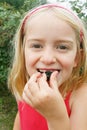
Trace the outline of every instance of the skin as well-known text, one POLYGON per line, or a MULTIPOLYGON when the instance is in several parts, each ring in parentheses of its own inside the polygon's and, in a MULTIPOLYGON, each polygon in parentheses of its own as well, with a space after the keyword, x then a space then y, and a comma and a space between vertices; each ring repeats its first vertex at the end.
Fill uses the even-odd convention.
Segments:
MULTIPOLYGON (((60 92, 59 93, 59 89, 64 82, 69 79, 74 67, 76 67, 78 62, 77 59, 77 50, 76 39, 74 31, 65 21, 59 19, 51 13, 42 13, 37 16, 32 18, 29 23, 26 31, 25 38, 25 47, 24 51, 25 57, 25 61, 26 69, 30 77, 24 88, 23 96, 23 100, 33 107, 43 115, 46 119, 48 124, 49 130, 59 130, 57 129, 64 130, 87 130, 87 116, 86 112, 87 108, 87 101, 84 100, 87 98, 87 85, 83 84, 81 88, 72 93, 70 100, 71 114, 70 119, 68 116, 64 102, 63 98, 60 92), (48 83, 45 73, 42 74, 37 71, 38 69, 44 72, 48 70, 54 71, 51 75, 50 80, 48 83)), ((17 114, 13 130, 20 130, 19 118, 19 114, 17 114)))

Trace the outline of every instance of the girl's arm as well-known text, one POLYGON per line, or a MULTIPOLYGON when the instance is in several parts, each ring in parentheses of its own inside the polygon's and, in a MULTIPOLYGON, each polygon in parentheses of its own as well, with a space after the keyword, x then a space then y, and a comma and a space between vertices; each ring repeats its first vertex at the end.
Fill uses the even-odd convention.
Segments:
POLYGON ((64 117, 62 118, 56 120, 54 119, 51 120, 50 118, 47 122, 48 126, 48 129, 50 130, 71 130, 71 128, 69 118, 66 118, 66 116, 64 120, 64 117))
POLYGON ((20 123, 19 112, 17 112, 17 113, 14 124, 13 129, 14 130, 21 130, 20 127, 20 123))
POLYGON ((81 85, 83 86, 77 90, 77 91, 72 94, 72 98, 71 113, 70 120, 71 126, 71 130, 87 130, 87 84, 83 84, 85 85, 81 85))

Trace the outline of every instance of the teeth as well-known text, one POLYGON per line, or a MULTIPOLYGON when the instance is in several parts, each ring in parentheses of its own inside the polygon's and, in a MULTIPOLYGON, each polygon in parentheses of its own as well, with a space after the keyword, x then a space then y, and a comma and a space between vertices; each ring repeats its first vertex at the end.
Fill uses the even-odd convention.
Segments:
POLYGON ((37 69, 38 72, 43 73, 49 72, 53 72, 54 71, 48 70, 41 70, 37 69))
POLYGON ((44 73, 46 71, 42 71, 38 69, 37 71, 41 73, 44 73))
POLYGON ((41 70, 37 69, 37 71, 41 73, 45 73, 45 70, 41 70))
MULTIPOLYGON (((51 70, 41 70, 37 69, 38 72, 42 73, 51 72, 51 73, 55 71, 51 70)), ((56 71, 60 72, 60 70, 56 70, 56 71)))

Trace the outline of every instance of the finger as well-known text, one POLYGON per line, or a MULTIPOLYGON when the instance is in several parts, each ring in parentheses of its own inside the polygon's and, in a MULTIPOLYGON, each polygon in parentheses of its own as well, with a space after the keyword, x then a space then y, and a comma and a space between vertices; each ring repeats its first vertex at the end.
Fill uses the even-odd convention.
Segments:
POLYGON ((32 93, 31 92, 27 83, 26 84, 23 91, 22 98, 24 94, 27 98, 27 99, 31 100, 33 97, 32 93))
POLYGON ((40 89, 47 89, 49 86, 47 82, 47 78, 45 73, 44 72, 40 78, 38 78, 38 82, 40 89))
POLYGON ((63 81, 63 77, 62 74, 57 74, 56 78, 57 80, 57 84, 58 88, 62 85, 63 81))
POLYGON ((33 74, 27 83, 28 89, 31 93, 33 95, 39 90, 39 86, 37 81, 38 79, 41 75, 40 73, 37 73, 33 74))
POLYGON ((30 105, 34 108, 37 108, 40 102, 39 95, 40 95, 39 92, 41 91, 35 92, 37 91, 33 91, 33 95, 31 92, 29 88, 27 87, 26 87, 23 92, 23 93, 22 97, 25 102, 30 105))
POLYGON ((28 97, 25 92, 23 92, 22 97, 25 102, 31 106, 33 106, 32 104, 32 100, 31 102, 29 95, 28 97))
POLYGON ((28 83, 33 82, 37 82, 37 80, 41 75, 41 73, 39 72, 35 73, 30 77, 30 79, 28 81, 28 83))
POLYGON ((38 97, 39 94, 39 90, 38 92, 34 90, 36 89, 32 89, 35 91, 31 91, 34 93, 32 94, 31 92, 27 85, 26 85, 25 89, 24 89, 22 97, 25 102, 35 108, 37 107, 39 100, 39 95, 38 97))
POLYGON ((50 80, 50 86, 55 89, 58 90, 58 89, 62 83, 62 75, 57 71, 56 71, 52 73, 50 80))
POLYGON ((51 88, 57 89, 58 91, 58 87, 57 78, 58 72, 56 71, 52 73, 50 79, 50 84, 51 88))

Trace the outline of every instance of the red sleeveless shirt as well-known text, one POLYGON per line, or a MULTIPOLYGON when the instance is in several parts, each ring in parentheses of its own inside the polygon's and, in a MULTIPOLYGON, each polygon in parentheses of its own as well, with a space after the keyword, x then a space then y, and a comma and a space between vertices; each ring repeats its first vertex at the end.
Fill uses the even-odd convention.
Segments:
MULTIPOLYGON (((18 108, 20 116, 20 122, 21 130, 48 130, 47 122, 46 122, 45 118, 34 109, 30 106, 24 102, 19 102, 18 104, 18 108)), ((69 101, 71 93, 69 93, 66 97, 64 101, 65 103, 68 115, 69 116, 70 116, 71 110, 70 111, 69 101)))

